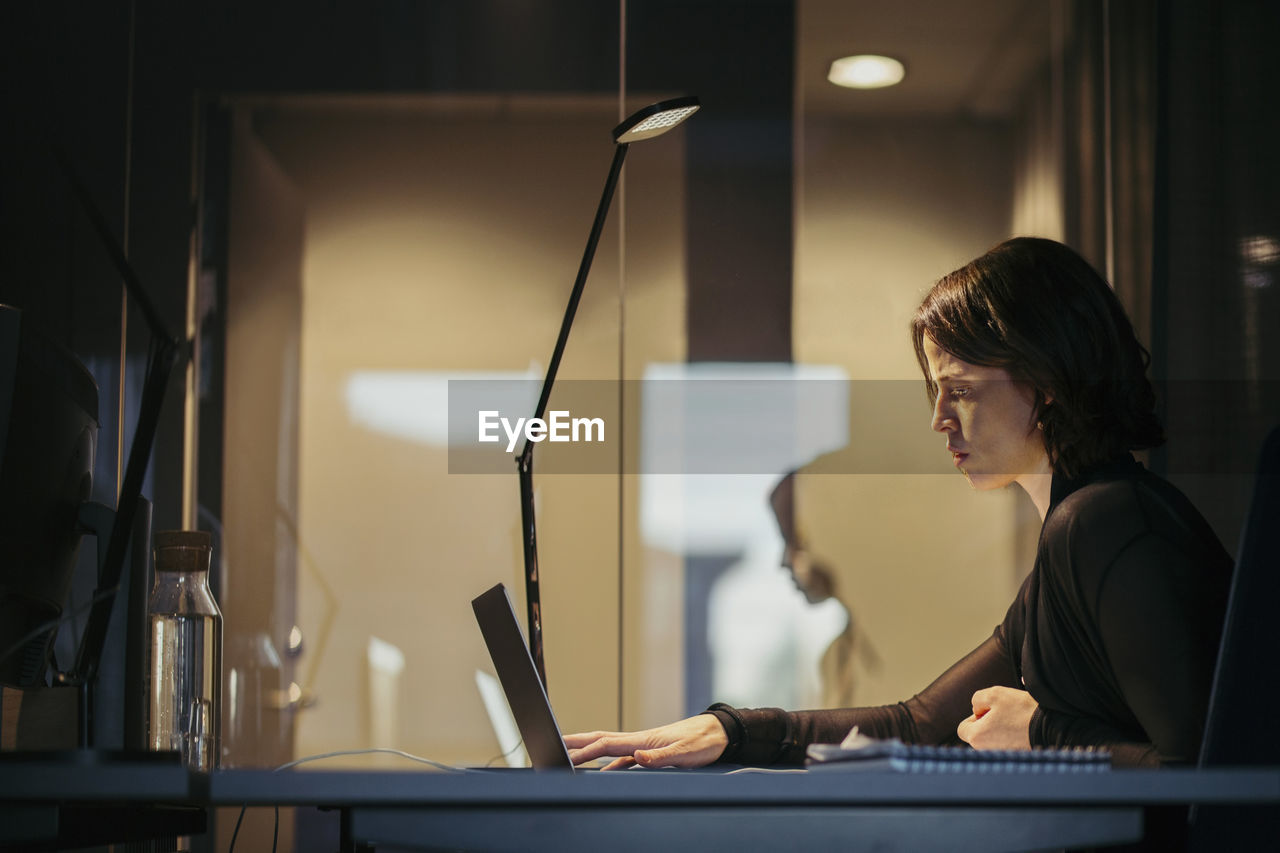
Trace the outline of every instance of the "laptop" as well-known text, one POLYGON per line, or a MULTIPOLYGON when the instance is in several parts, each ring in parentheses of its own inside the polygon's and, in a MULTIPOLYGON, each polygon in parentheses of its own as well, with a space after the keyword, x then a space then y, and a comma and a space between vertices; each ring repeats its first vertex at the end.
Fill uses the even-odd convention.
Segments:
MULTIPOLYGON (((547 695, 538 675, 505 586, 499 583, 471 601, 474 611, 504 693, 534 770, 595 771, 595 767, 575 768, 570 759, 547 695)), ((650 768, 633 765, 628 770, 651 774, 675 773, 680 774, 698 773, 719 774, 739 772, 720 765, 692 769, 650 768)), ((792 768, 762 772, 804 772, 792 768)), ((627 773, 608 773, 602 775, 622 777, 627 773)))
POLYGON ((532 766, 536 770, 574 770, 547 695, 535 668, 505 586, 501 582, 471 601, 472 606, 509 706, 514 717, 532 766))

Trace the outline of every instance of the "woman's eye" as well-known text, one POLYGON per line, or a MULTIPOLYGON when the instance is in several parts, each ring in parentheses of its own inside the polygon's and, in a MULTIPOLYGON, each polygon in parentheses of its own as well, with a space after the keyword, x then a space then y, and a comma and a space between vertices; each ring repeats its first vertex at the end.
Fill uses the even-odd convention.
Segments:
POLYGON ((958 398, 968 396, 971 389, 964 387, 960 387, 956 388, 952 388, 949 393, 954 398, 958 398))

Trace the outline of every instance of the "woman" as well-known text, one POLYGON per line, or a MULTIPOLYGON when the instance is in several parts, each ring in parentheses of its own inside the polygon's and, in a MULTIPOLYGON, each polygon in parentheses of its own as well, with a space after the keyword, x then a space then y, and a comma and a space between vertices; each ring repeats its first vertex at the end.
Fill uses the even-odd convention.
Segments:
POLYGON ((937 282, 911 323, 914 345, 933 407, 932 428, 946 438, 946 450, 976 490, 1016 484, 1030 496, 1043 521, 1035 565, 995 634, 908 701, 880 707, 793 712, 714 705, 704 714, 644 732, 575 734, 565 738, 575 764, 614 755, 608 769, 637 765, 695 767, 718 761, 750 764, 801 763, 808 743, 839 742, 854 724, 868 735, 928 744, 969 744, 977 749, 1088 746, 1109 749, 1116 766, 1194 762, 1199 750, 1232 566, 1230 558, 1200 515, 1179 491, 1138 465, 1129 452, 1164 442, 1146 369, 1149 359, 1108 284, 1073 250, 1050 240, 1015 237, 937 282))

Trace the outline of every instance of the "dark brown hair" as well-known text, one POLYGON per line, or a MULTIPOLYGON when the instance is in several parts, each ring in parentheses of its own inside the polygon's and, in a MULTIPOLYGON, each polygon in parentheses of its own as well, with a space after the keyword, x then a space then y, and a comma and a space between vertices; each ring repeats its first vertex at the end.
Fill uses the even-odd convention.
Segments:
POLYGON ((1081 256, 1066 246, 1045 238, 1013 237, 937 282, 918 309, 912 322, 913 342, 932 403, 939 390, 930 377, 922 343, 926 336, 957 359, 976 365, 1001 368, 1033 390, 1035 420, 1042 425, 1045 446, 1055 471, 1071 478, 1128 450, 1156 447, 1164 442, 1163 430, 1155 411, 1155 394, 1146 374, 1150 356, 1137 340, 1130 322, 1110 286, 1081 256))

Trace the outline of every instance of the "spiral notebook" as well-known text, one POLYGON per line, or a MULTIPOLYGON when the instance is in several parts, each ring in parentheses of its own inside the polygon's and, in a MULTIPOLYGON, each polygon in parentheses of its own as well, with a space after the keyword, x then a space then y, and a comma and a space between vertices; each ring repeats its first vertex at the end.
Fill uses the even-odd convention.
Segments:
POLYGON ((1111 769, 1110 751, 1094 748, 1007 750, 976 750, 966 746, 936 746, 908 744, 896 739, 877 739, 861 734, 855 727, 841 744, 811 744, 806 751, 806 768, 813 770, 891 770, 916 773, 1058 773, 1105 772, 1111 769))

